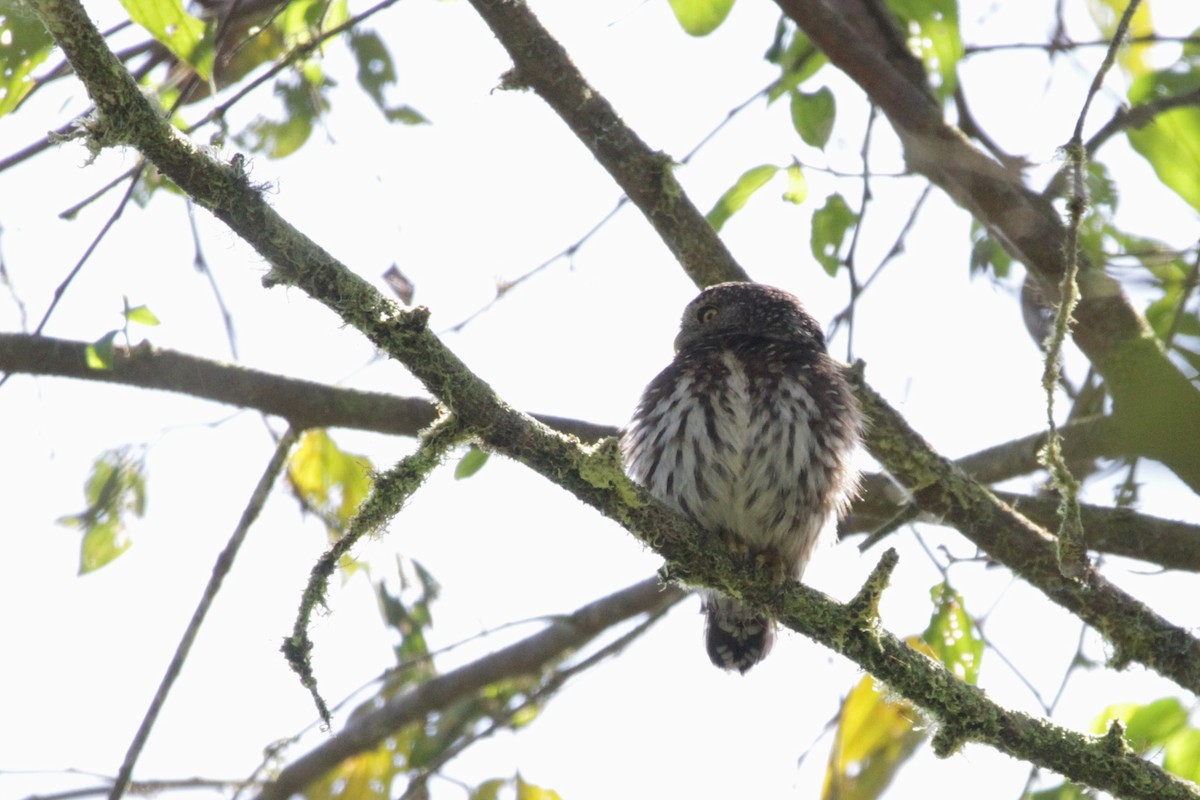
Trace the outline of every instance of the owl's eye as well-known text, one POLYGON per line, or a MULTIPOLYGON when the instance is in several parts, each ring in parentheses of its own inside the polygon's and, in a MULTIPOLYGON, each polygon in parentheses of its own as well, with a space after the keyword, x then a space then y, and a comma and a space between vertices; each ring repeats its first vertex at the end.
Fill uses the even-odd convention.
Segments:
POLYGON ((718 314, 718 310, 717 306, 707 305, 700 308, 697 313, 697 318, 700 323, 707 323, 712 321, 718 314))

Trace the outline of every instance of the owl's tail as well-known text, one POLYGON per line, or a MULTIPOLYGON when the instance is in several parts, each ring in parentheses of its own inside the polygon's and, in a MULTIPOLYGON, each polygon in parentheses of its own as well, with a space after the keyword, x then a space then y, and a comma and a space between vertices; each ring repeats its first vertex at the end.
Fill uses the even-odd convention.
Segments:
POLYGON ((733 599, 714 592, 707 592, 705 596, 706 632, 706 645, 708 654, 714 665, 727 670, 737 670, 743 674, 769 654, 775 638, 775 623, 771 618, 752 609, 733 599))

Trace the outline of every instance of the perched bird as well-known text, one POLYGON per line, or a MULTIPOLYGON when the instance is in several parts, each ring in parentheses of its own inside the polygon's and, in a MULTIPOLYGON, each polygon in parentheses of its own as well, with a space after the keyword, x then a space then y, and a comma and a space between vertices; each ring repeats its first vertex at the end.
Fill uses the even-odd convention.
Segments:
MULTIPOLYGON (((734 281, 708 287, 686 307, 675 343, 676 358, 648 385, 620 443, 627 473, 657 498, 691 518, 702 529, 717 534, 732 549, 773 571, 776 580, 799 579, 827 522, 846 509, 858 479, 848 460, 860 437, 861 421, 857 403, 836 362, 828 354, 820 327, 793 295, 774 287, 734 281)), ((767 655, 774 641, 774 619, 714 590, 704 590, 708 657, 719 667, 744 673, 767 655)))

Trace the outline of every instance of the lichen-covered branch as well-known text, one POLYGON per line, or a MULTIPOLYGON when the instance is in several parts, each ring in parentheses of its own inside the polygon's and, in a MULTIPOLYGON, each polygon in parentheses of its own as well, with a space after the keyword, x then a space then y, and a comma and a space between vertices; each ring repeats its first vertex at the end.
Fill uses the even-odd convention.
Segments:
POLYGON ((431 679, 391 698, 380 707, 355 716, 334 736, 281 770, 274 780, 263 787, 257 800, 287 800, 349 757, 372 749, 394 732, 478 691, 489 685, 505 679, 540 672, 582 647, 615 624, 642 614, 652 614, 680 600, 685 593, 677 588, 660 586, 658 579, 651 578, 596 601, 556 620, 543 630, 459 668, 431 679))
MULTIPOLYGON (((434 422, 437 406, 428 399, 357 390, 297 379, 154 347, 115 348, 112 370, 88 368, 84 354, 88 343, 0 332, 0 372, 45 375, 175 392, 281 417, 297 428, 340 427, 413 437, 434 422)), ((1137 558, 1169 568, 1200 571, 1200 527, 1153 517, 1133 511, 1084 505, 1083 511, 1089 549, 1137 558)), ((956 466, 983 484, 995 483, 1039 470, 1037 454, 1046 437, 1045 431, 991 447, 955 460, 956 466)), ((1095 417, 1067 423, 1061 430, 1065 439, 1064 455, 1070 460, 1140 455, 1112 417, 1095 417)), ((839 530, 843 535, 871 532, 895 516, 906 497, 903 490, 884 474, 865 475, 863 489, 839 530)), ((534 419, 557 431, 593 443, 619 433, 615 426, 556 416, 531 414, 534 419)), ((1046 528, 1054 525, 1054 504, 1038 498, 995 492, 999 498, 1046 528)))
MULTIPOLYGON (((609 439, 590 451, 505 404, 428 329, 428 310, 402 311, 276 214, 242 172, 239 160, 224 165, 198 151, 159 117, 112 54, 77 0, 30 0, 33 7, 62 46, 99 109, 100 119, 91 129, 95 144, 133 143, 168 177, 255 247, 274 267, 265 282, 293 284, 323 303, 389 355, 402 362, 488 446, 529 466, 619 522, 667 559, 666 573, 685 581, 709 584, 770 610, 786 624, 848 656, 935 716, 943 725, 941 753, 966 740, 979 741, 1118 795, 1133 798, 1195 798, 1200 794, 1156 766, 1096 740, 996 706, 986 696, 881 629, 860 610, 845 607, 798 583, 780 590, 675 513, 658 504, 625 477, 614 442, 609 439)), ((886 451, 900 475, 924 480, 937 457, 920 441, 912 452, 886 451)), ((455 683, 448 679, 426 692, 418 691, 395 700, 420 704, 412 713, 425 714, 453 692, 455 683)), ((390 732, 394 720, 372 717, 380 727, 357 726, 358 738, 338 736, 336 741, 349 752, 390 732)), ((1126 609, 1118 596, 1108 607, 1091 614, 1104 624, 1103 633, 1124 622, 1126 609)), ((1123 655, 1159 655, 1158 647, 1178 647, 1178 641, 1154 641, 1123 655)), ((947 495, 977 496, 969 481, 956 480, 943 489, 947 495)), ((933 495, 927 503, 934 508, 945 502, 937 486, 924 486, 916 491, 933 495)), ((994 499, 980 511, 993 516, 1004 520, 994 499)), ((578 623, 553 635, 574 633, 585 623, 578 623)), ((506 650, 506 656, 521 659, 524 654, 506 650)), ((885 436, 872 444, 894 444, 885 436)), ((1027 532, 1045 535, 1029 523, 1027 532)), ((519 668, 535 669, 542 660, 519 668)))
MULTIPOLYGON (((838 67, 857 83, 888 118, 903 144, 908 168, 928 178, 987 227, 1015 258, 1025 264, 1051 298, 1065 273, 1066 228, 1049 199, 1023 185, 1019 177, 971 145, 961 133, 945 121, 941 107, 930 92, 920 63, 908 50, 889 10, 878 0, 846 0, 835 5, 819 0, 776 0, 780 7, 838 67)), ((1140 440, 1142 449, 1164 463, 1194 490, 1200 492, 1200 426, 1180 426, 1179 420, 1200 419, 1200 391, 1169 360, 1143 317, 1135 310, 1119 284, 1101 268, 1081 262, 1078 282, 1080 297, 1075 312, 1074 340, 1104 378, 1114 400, 1114 415, 1140 440)))
POLYGON ((1089 568, 1079 581, 1065 578, 1059 569, 1054 537, 1005 504, 949 460, 937 454, 882 397, 864 383, 860 371, 848 371, 868 421, 867 443, 871 451, 882 459, 892 474, 910 489, 919 507, 942 518, 990 555, 1000 561, 1047 596, 1101 632, 1115 647, 1111 662, 1119 669, 1137 660, 1193 692, 1200 692, 1200 642, 1185 629, 1175 626, 1089 568))
POLYGON ((312 642, 309 636, 312 613, 325 605, 328 582, 342 560, 364 536, 378 533, 422 485, 451 449, 469 438, 469 432, 451 415, 439 419, 434 426, 422 433, 419 448, 386 472, 375 476, 370 495, 363 501, 345 533, 324 553, 311 570, 310 578, 304 590, 291 635, 285 639, 281 649, 290 666, 310 693, 324 726, 329 727, 332 721, 328 707, 318 688, 311 661, 312 642))
MULTIPOLYGON (((351 389, 289 377, 145 345, 114 348, 112 369, 98 370, 88 366, 85 354, 88 343, 22 334, 0 333, 0 372, 55 376, 174 392, 280 417, 298 429, 340 427, 413 437, 434 422, 437 413, 435 403, 427 399, 351 389)), ((551 415, 531 414, 537 420, 558 431, 590 442, 616 434, 613 426, 551 415)))
POLYGON ((701 213, 686 196, 672 173, 674 163, 669 156, 651 149, 621 119, 606 99, 586 82, 565 51, 523 3, 509 0, 470 0, 510 55, 516 67, 505 78, 506 88, 531 88, 558 114, 649 220, 691 279, 701 288, 721 281, 750 280, 701 213))

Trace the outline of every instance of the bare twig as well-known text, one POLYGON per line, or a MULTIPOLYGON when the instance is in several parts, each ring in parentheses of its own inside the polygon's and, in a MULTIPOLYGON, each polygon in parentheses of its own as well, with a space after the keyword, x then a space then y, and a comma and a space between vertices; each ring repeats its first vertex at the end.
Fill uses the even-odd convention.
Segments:
MULTIPOLYGON (((122 71, 77 0, 31 0, 31 5, 51 30, 105 115, 116 117, 149 161, 256 247, 273 266, 264 283, 293 285, 325 303, 380 348, 403 363, 466 424, 479 429, 485 444, 527 465, 616 520, 665 557, 670 577, 736 594, 753 606, 771 610, 784 624, 844 654, 938 717, 942 727, 934 740, 935 752, 946 755, 968 740, 979 741, 1120 795, 1159 800, 1198 796, 1193 788, 1121 747, 1120 730, 1101 743, 996 705, 984 695, 881 629, 872 609, 896 557, 889 553, 859 597, 845 607, 798 583, 783 587, 718 546, 684 518, 662 506, 624 476, 616 449, 610 444, 587 452, 507 405, 428 330, 428 310, 403 311, 277 215, 247 178, 241 158, 226 166, 189 146, 157 116, 126 72, 122 71)), ((1115 662, 1142 661, 1189 688, 1200 689, 1200 644, 1096 576, 1086 590, 1044 573, 1047 535, 948 466, 858 376, 855 387, 872 421, 872 451, 913 489, 916 500, 974 529, 1014 569, 1043 579, 1051 598, 1103 627, 1116 646, 1115 662)), ((516 29, 501 26, 503 39, 523 32, 528 58, 549 53, 547 67, 562 70, 560 47, 524 18, 530 14, 522 3, 473 0, 499 15, 517 14, 516 29)), ((391 731, 391 721, 380 718, 376 729, 359 729, 360 737, 336 740, 351 753, 391 731)), ((571 96, 582 109, 616 125, 594 97, 571 96)), ((683 261, 695 270, 696 242, 672 241, 683 261)), ((677 200, 678 185, 663 186, 660 172, 652 193, 677 200)))
POLYGON ((584 606, 573 613, 560 618, 541 631, 461 667, 436 677, 386 701, 383 706, 358 715, 342 731, 283 769, 274 780, 263 788, 257 800, 285 800, 327 772, 347 757, 371 748, 393 732, 458 699, 469 696, 486 686, 506 678, 538 673, 550 664, 582 646, 618 622, 671 605, 685 595, 680 589, 661 586, 658 578, 651 578, 584 606))
POLYGON ((280 439, 238 523, 225 547, 218 556, 207 585, 153 699, 129 748, 108 795, 108 800, 119 800, 130 786, 132 772, 170 690, 181 672, 201 626, 252 525, 260 513, 275 481, 284 468, 287 456, 298 435, 295 429, 289 428, 280 439))

